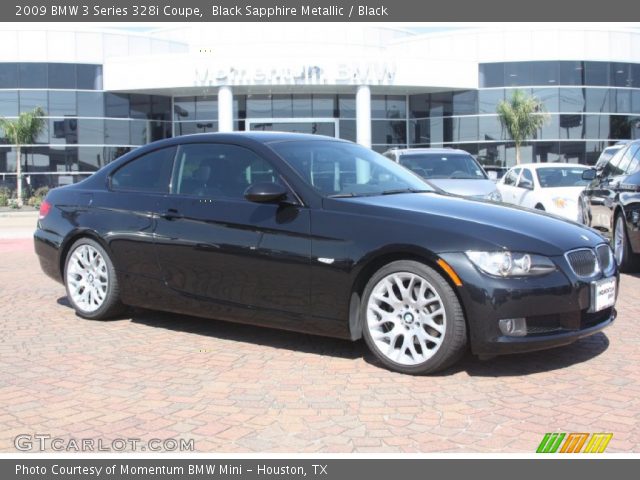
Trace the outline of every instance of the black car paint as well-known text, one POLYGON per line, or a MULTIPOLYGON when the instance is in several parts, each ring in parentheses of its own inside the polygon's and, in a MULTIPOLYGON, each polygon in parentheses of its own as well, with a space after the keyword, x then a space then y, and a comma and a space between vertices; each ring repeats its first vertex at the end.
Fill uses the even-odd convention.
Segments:
MULTIPOLYGON (((607 175, 606 170, 599 169, 595 177, 581 194, 580 200, 586 213, 588 225, 601 231, 608 237, 612 237, 614 229, 615 220, 619 214, 624 218, 630 245, 633 253, 640 254, 640 169, 634 173, 617 175, 607 175)), ((624 155, 627 150, 638 146, 638 140, 624 146, 619 154, 624 155)), ((640 155, 640 149, 635 155, 640 155)))
POLYGON ((599 245, 604 239, 590 229, 541 213, 437 193, 425 193, 347 198, 323 198, 268 146, 270 142, 328 139, 314 136, 251 133, 193 135, 160 141, 127 154, 80 183, 52 190, 46 199, 53 207, 35 232, 35 246, 44 272, 61 282, 67 248, 80 236, 89 236, 100 242, 114 260, 124 303, 135 306, 350 339, 360 339, 359 298, 369 277, 384 264, 397 259, 417 259, 437 269, 453 285, 451 278, 437 265, 438 258, 448 262, 463 282, 456 289, 468 322, 472 352, 485 355, 531 350, 565 344, 604 328, 615 319, 615 309, 609 309, 601 322, 590 328, 573 327, 553 335, 517 338, 501 336, 496 323, 501 318, 535 315, 574 315, 589 307, 589 283, 576 278, 562 255, 569 249, 599 245), (123 164, 149 151, 173 144, 221 142, 243 146, 273 162, 291 190, 286 202, 274 204, 199 198, 178 195, 109 191, 109 176, 123 164), (550 256, 559 268, 554 273, 532 278, 493 278, 479 272, 462 252, 472 249, 525 251, 550 256))

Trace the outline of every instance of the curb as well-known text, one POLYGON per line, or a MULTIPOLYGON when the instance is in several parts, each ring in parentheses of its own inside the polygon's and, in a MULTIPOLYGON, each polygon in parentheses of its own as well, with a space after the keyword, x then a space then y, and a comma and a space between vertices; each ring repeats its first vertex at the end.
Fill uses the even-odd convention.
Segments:
POLYGON ((0 218, 3 217, 38 217, 39 211, 34 209, 32 210, 8 210, 4 211, 0 210, 0 218))

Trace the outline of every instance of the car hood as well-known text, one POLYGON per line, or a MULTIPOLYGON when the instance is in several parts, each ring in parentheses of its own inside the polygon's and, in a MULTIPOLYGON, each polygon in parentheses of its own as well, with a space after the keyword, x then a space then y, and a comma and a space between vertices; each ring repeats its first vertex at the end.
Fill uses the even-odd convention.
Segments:
POLYGON ((427 179, 430 183, 440 188, 446 192, 458 195, 473 197, 484 197, 496 190, 496 183, 487 179, 476 180, 470 179, 427 179))
POLYGON ((355 214, 384 218, 383 226, 388 231, 397 231, 397 241, 413 242, 432 245, 440 252, 458 252, 472 249, 483 250, 497 250, 506 249, 552 256, 564 254, 568 250, 584 247, 592 247, 605 241, 603 237, 593 229, 546 213, 500 203, 468 199, 457 196, 440 193, 409 193, 403 194, 333 199, 326 199, 325 208, 355 214))

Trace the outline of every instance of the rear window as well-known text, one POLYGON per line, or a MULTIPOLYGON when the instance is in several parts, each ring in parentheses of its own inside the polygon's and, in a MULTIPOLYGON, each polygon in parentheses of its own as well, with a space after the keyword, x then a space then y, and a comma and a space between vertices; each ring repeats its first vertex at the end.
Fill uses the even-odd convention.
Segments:
POLYGON ((448 153, 425 153, 405 155, 401 156, 399 162, 404 166, 426 179, 486 179, 487 177, 483 170, 471 155, 458 153, 448 153))
POLYGON ((147 153, 127 163, 116 171, 111 178, 111 186, 112 190, 149 192, 164 193, 168 193, 176 147, 170 147, 147 153))

